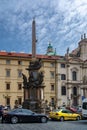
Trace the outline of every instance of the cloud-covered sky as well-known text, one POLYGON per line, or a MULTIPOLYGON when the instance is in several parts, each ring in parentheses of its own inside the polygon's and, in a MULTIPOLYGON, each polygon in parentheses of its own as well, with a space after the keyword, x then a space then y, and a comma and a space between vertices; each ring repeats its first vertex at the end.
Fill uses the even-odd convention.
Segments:
POLYGON ((38 41, 37 44, 37 48, 36 50, 37 54, 45 54, 49 43, 50 41, 54 49, 56 48, 56 51, 58 55, 63 55, 65 54, 68 47, 69 47, 71 51, 77 47, 81 37, 81 34, 87 33, 87 0, 0 0, 0 50, 5 50, 9 52, 14 51, 19 52, 32 53, 32 46, 31 48, 32 40, 32 21, 35 16, 36 26, 36 36, 38 41))

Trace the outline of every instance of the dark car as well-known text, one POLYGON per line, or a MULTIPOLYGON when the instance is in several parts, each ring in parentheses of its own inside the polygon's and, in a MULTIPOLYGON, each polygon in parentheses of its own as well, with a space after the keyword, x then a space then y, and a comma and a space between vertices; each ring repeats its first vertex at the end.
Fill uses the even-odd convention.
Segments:
POLYGON ((0 107, 0 117, 2 117, 4 108, 1 104, 0 107))
POLYGON ((19 122, 27 122, 25 123, 30 122, 37 122, 46 123, 48 121, 48 117, 47 116, 43 114, 39 114, 31 111, 31 110, 20 108, 16 108, 18 109, 14 109, 10 111, 8 111, 8 112, 3 114, 3 122, 12 122, 10 123, 15 124, 19 122))

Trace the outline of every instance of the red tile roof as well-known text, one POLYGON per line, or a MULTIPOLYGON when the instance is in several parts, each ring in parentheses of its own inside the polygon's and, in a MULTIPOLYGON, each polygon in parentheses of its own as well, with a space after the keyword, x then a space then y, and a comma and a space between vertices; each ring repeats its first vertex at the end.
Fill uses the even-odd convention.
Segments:
MULTIPOLYGON (((31 58, 32 56, 32 54, 22 53, 10 52, 0 51, 0 56, 12 57, 16 57, 27 58, 31 58)), ((41 55, 36 55, 36 58, 46 59, 53 60, 51 59, 56 60, 64 57, 62 56, 55 56, 41 55)))

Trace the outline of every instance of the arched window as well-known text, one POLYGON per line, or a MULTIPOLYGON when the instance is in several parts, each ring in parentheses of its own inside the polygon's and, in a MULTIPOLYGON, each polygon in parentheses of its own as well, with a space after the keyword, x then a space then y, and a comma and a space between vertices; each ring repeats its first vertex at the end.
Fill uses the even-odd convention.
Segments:
POLYGON ((72 73, 72 80, 75 81, 77 80, 77 73, 78 72, 74 71, 72 73))

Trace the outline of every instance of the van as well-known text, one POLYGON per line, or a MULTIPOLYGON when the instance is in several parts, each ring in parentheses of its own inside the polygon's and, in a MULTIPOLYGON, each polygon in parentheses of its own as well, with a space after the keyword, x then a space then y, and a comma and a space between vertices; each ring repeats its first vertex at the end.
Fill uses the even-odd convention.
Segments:
POLYGON ((82 102, 82 119, 87 119, 87 98, 85 98, 82 102))

